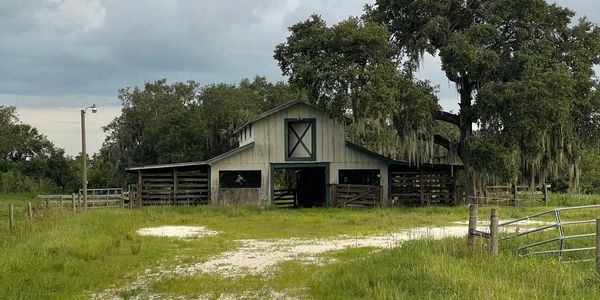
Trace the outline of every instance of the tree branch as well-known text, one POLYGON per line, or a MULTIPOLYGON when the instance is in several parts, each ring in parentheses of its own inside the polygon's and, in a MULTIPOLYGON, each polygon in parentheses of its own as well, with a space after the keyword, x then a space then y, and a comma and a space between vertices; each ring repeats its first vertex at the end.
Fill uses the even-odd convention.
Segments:
POLYGON ((434 138, 434 143, 450 151, 452 142, 444 137, 438 134, 436 134, 432 137, 434 138))
POLYGON ((460 119, 458 115, 447 112, 441 111, 441 110, 436 114, 435 119, 438 120, 443 121, 448 123, 453 124, 457 126, 460 126, 460 119))
MULTIPOLYGON (((438 134, 434 134, 433 137, 433 142, 438 145, 448 150, 449 151, 451 150, 452 142, 446 138, 438 134)), ((427 140, 426 135, 422 134, 424 133, 419 133, 418 136, 418 138, 422 140, 427 140)))

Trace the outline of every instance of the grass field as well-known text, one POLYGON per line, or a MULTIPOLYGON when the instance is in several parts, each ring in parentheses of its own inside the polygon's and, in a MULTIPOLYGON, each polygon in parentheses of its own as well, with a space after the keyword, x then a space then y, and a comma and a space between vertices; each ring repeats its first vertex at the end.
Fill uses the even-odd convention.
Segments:
MULTIPOLYGON (((299 258, 285 261, 266 272, 233 277, 201 272, 171 276, 150 277, 166 269, 203 262, 240 246, 240 239, 266 240, 295 238, 302 239, 330 239, 343 235, 358 238, 370 235, 382 235, 413 227, 451 225, 456 221, 466 221, 467 210, 466 206, 359 210, 349 209, 316 209, 278 210, 271 208, 228 206, 224 207, 200 206, 196 207, 159 207, 129 210, 103 209, 80 213, 56 210, 38 210, 33 222, 27 221, 18 209, 16 229, 11 232, 4 217, 0 223, 0 297, 8 299, 85 299, 108 290, 123 298, 144 298, 154 295, 165 298, 216 299, 221 296, 259 298, 289 297, 325 299, 439 299, 443 298, 458 299, 473 298, 496 299, 556 299, 560 298, 591 299, 600 297, 600 282, 594 273, 592 264, 564 264, 551 259, 519 257, 503 249, 498 257, 488 257, 482 240, 478 240, 475 252, 467 252, 464 238, 449 238, 437 241, 431 240, 409 241, 394 249, 356 248, 326 252, 318 255, 326 263, 306 263, 299 258), (140 228, 162 225, 204 226, 221 233, 216 236, 186 239, 138 236, 135 231, 140 228), (143 287, 137 287, 135 282, 145 275, 149 278, 143 287)), ((501 219, 517 217, 548 209, 544 207, 529 207, 525 208, 499 207, 501 219)), ((0 204, 4 208, 9 201, 18 206, 30 200, 33 195, 2 196, 0 204)), ((595 197, 573 200, 580 204, 595 202, 595 197)), ((482 207, 479 212, 482 219, 489 215, 489 208, 482 207)), ((563 199, 555 195, 551 199, 551 204, 560 204, 563 199)), ((579 213, 572 216, 590 218, 600 216, 579 213)))

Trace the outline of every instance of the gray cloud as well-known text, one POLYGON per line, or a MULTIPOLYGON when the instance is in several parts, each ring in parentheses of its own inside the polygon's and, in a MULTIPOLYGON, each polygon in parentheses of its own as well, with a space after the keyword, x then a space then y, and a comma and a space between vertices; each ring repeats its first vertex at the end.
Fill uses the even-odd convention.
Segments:
MULTIPOLYGON (((166 78, 172 81, 193 79, 204 84, 216 82, 236 82, 245 77, 264 74, 271 80, 284 80, 272 56, 275 45, 285 40, 288 26, 305 19, 313 12, 321 13, 330 23, 335 23, 348 16, 361 14, 364 1, 299 1, 295 0, 277 1, 157 1, 43 0, 32 1, 0 2, 1 19, 0 24, 0 70, 0 93, 24 99, 20 96, 54 97, 64 95, 95 95, 104 97, 115 96, 119 88, 141 84, 145 81, 166 78)), ((28 107, 42 105, 43 101, 13 101, 6 104, 28 107)), ((59 105, 74 105, 70 100, 59 105)))
MULTIPOLYGON (((163 78, 173 81, 195 80, 203 84, 219 82, 236 82, 245 77, 264 75, 271 81, 283 80, 276 62, 272 57, 275 46, 285 40, 289 26, 306 19, 311 13, 318 13, 331 25, 352 15, 356 16, 362 13, 365 0, 271 0, 253 1, 239 0, 217 1, 169 0, 30 0, 24 1, 0 0, 0 100, 0 105, 15 105, 23 110, 22 122, 34 124, 51 137, 58 132, 72 132, 56 138, 58 145, 75 154, 78 147, 72 140, 77 128, 59 129, 60 118, 38 118, 39 109, 46 111, 47 115, 66 116, 66 108, 79 108, 94 103, 108 108, 100 111, 111 115, 102 118, 108 120, 118 114, 117 90, 121 88, 163 78)), ((426 56, 418 75, 438 85, 440 102, 445 109, 457 111, 457 94, 453 85, 447 81, 437 58, 426 56)), ((600 2, 559 0, 557 4, 570 7, 578 13, 577 17, 587 15, 590 20, 600 24, 600 2)), ((97 129, 98 138, 102 136, 101 130, 97 129)))

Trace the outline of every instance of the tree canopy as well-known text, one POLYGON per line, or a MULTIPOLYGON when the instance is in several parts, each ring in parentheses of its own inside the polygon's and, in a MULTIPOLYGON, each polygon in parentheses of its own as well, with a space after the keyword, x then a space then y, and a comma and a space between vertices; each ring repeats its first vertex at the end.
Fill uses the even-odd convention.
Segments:
MULTIPOLYGON (((380 23, 389 30, 389 41, 396 47, 398 60, 406 59, 403 66, 408 69, 415 69, 425 53, 439 56, 448 79, 456 84, 460 97, 460 113, 454 114, 439 111, 434 117, 457 127, 460 131, 459 140, 455 148, 464 165, 469 195, 475 195, 475 177, 497 176, 504 180, 516 181, 519 177, 542 181, 564 163, 569 163, 575 187, 578 175, 578 151, 593 137, 598 137, 600 105, 597 91, 598 83, 592 67, 600 62, 600 29, 584 18, 573 24, 573 12, 565 8, 539 0, 398 0, 379 0, 373 5, 367 6, 365 18, 380 23), (473 131, 474 122, 479 130, 473 131)), ((436 143, 451 149, 453 142, 437 136, 436 143)))
POLYGON ((71 161, 65 154, 63 149, 58 148, 35 128, 27 124, 21 123, 18 117, 16 108, 0 106, 0 192, 9 192, 26 191, 33 192, 53 190, 65 190, 75 189, 77 182, 76 175, 73 171, 71 161))
POLYGON ((432 87, 427 81, 415 81, 410 73, 398 68, 397 55, 398 49, 392 44, 388 42, 389 34, 385 27, 372 21, 353 17, 329 27, 319 15, 312 15, 307 20, 289 27, 290 34, 286 41, 276 47, 274 57, 278 62, 283 74, 289 77, 289 83, 294 87, 307 90, 309 94, 309 101, 325 109, 334 117, 345 119, 349 125, 350 137, 361 144, 388 155, 405 157, 409 159, 417 158, 415 154, 431 147, 418 148, 416 143, 403 147, 399 147, 395 126, 408 123, 403 120, 420 120, 409 124, 412 128, 405 127, 400 130, 402 134, 415 136, 416 130, 429 131, 434 127, 432 115, 440 109, 432 87))
POLYGON ((263 77, 258 76, 252 80, 244 79, 238 84, 212 84, 201 87, 198 83, 192 81, 169 84, 165 79, 146 83, 143 87, 125 88, 118 93, 122 104, 122 114, 104 127, 108 136, 102 148, 92 164, 91 179, 94 175, 94 169, 98 168, 113 175, 107 176, 106 185, 121 185, 126 181, 124 169, 130 166, 204 160, 210 158, 236 147, 236 138, 233 133, 234 129, 252 116, 285 102, 306 97, 304 92, 294 90, 284 83, 270 83, 263 77))

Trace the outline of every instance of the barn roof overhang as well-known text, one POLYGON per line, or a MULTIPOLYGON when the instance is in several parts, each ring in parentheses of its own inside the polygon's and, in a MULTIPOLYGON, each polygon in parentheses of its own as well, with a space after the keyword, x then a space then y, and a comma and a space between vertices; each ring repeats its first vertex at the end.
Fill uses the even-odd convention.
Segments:
POLYGON ((149 165, 134 167, 126 168, 126 172, 131 172, 141 170, 162 169, 170 168, 187 167, 200 166, 204 165, 208 165, 208 163, 204 161, 199 161, 195 162, 189 162, 175 163, 167 164, 149 165))
POLYGON ((418 164, 412 163, 405 161, 396 160, 385 156, 353 143, 349 141, 346 141, 346 145, 350 148, 364 154, 379 160, 391 166, 403 166, 414 167, 421 168, 419 167, 432 168, 448 168, 453 167, 458 169, 462 169, 462 165, 458 164, 431 163, 424 163, 418 164))
POLYGON ((231 156, 250 148, 254 147, 254 142, 248 144, 243 146, 224 153, 205 161, 187 162, 175 163, 167 164, 149 165, 134 167, 124 169, 128 172, 134 172, 140 170, 153 170, 175 168, 179 168, 199 166, 209 166, 214 163, 231 156))
POLYGON ((401 166, 422 167, 433 167, 431 168, 440 167, 453 167, 458 169, 462 169, 464 165, 460 164, 442 163, 421 163, 417 165, 417 164, 405 161, 400 161, 396 160, 395 162, 390 165, 401 166))
POLYGON ((254 141, 243 146, 234 149, 219 155, 210 159, 206 161, 208 164, 212 164, 221 160, 227 158, 236 154, 244 151, 253 147, 254 145, 254 141))
POLYGON ((346 146, 356 151, 381 161, 387 164, 392 164, 397 161, 392 159, 363 147, 353 143, 349 141, 346 141, 346 146))
POLYGON ((316 106, 301 100, 294 100, 285 103, 274 108, 257 115, 254 116, 234 130, 234 134, 238 132, 246 126, 259 120, 291 107, 297 104, 302 104, 318 110, 322 110, 316 106))

